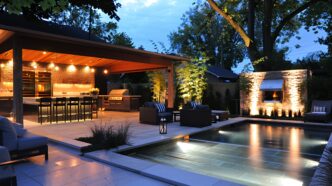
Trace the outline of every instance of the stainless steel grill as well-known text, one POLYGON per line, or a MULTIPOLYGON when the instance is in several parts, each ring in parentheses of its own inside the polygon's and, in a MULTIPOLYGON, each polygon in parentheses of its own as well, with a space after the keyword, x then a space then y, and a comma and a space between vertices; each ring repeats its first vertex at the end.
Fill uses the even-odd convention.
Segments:
POLYGON ((110 91, 109 94, 109 100, 112 101, 112 100, 115 101, 121 101, 123 100, 123 96, 128 95, 129 95, 129 93, 128 89, 114 89, 110 91))

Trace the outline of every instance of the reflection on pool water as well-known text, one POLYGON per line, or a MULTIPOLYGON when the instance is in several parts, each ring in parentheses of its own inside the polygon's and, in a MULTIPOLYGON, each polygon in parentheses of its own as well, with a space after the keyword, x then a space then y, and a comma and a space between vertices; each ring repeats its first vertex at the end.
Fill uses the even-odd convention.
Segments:
POLYGON ((286 126, 281 126, 257 124, 249 123, 251 124, 238 124, 233 126, 225 127, 215 131, 209 131, 190 136, 189 140, 173 142, 158 145, 141 149, 128 155, 139 158, 146 159, 160 163, 167 164, 190 171, 240 183, 247 185, 308 185, 313 174, 318 164, 319 159, 330 135, 330 131, 311 128, 305 128, 286 126))

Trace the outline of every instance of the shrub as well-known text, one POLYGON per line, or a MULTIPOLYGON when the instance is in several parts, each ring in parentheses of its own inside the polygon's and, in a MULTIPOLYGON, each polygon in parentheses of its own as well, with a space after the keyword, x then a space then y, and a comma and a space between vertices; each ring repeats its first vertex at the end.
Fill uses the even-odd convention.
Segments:
POLYGON ((91 146, 86 149, 83 150, 86 151, 91 151, 103 149, 109 149, 117 147, 123 145, 128 144, 129 136, 129 131, 130 125, 128 124, 124 124, 126 125, 121 125, 116 129, 111 125, 95 125, 90 129, 92 136, 88 137, 85 137, 77 138, 77 140, 92 144, 91 145, 91 146))

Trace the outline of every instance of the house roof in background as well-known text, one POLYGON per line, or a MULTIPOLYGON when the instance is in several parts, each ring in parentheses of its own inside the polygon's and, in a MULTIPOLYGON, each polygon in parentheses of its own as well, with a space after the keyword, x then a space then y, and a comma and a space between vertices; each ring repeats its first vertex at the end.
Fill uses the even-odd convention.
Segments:
POLYGON ((89 37, 89 32, 87 32, 79 28, 65 25, 62 25, 54 23, 48 21, 36 20, 32 20, 28 19, 23 16, 19 15, 9 14, 5 12, 0 12, 0 24, 12 27, 22 28, 37 31, 49 33, 59 35, 92 41, 105 42, 105 41, 98 37, 92 34, 89 37))
POLYGON ((27 20, 24 16, 18 15, 14 15, 10 14, 0 11, 0 29, 9 32, 23 34, 21 35, 33 36, 50 40, 51 38, 57 40, 64 40, 73 42, 77 44, 82 44, 89 45, 89 47, 105 47, 111 50, 115 50, 128 53, 129 55, 144 56, 150 59, 155 58, 161 58, 169 60, 178 61, 188 61, 189 59, 185 57, 174 55, 169 55, 153 52, 126 47, 107 43, 99 37, 92 35, 89 38, 89 33, 79 28, 71 27, 72 26, 61 25, 47 21, 37 20, 27 20))
POLYGON ((208 73, 218 78, 231 79, 237 79, 239 76, 230 70, 225 69, 215 66, 208 66, 207 73, 208 73))

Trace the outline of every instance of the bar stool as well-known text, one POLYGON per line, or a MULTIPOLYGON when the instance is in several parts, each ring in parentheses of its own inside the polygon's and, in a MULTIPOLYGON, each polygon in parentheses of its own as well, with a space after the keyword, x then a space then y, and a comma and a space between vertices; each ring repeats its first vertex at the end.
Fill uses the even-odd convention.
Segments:
POLYGON ((99 108, 98 97, 93 97, 92 104, 92 117, 95 113, 96 117, 97 119, 98 117, 98 112, 99 108))
POLYGON ((72 120, 73 115, 78 122, 80 118, 80 107, 79 109, 80 98, 78 97, 70 97, 67 102, 67 118, 68 120, 68 116, 71 123, 72 121, 72 120))
POLYGON ((64 98, 56 98, 54 102, 53 103, 53 114, 55 118, 56 123, 58 123, 59 119, 60 116, 62 120, 66 122, 66 98, 62 97, 64 98))
POLYGON ((82 118, 83 116, 84 121, 86 120, 87 116, 91 118, 92 120, 92 102, 93 98, 91 97, 83 97, 83 99, 80 103, 80 111, 82 118))
POLYGON ((52 122, 52 98, 40 98, 38 108, 38 121, 42 126, 43 120, 44 118, 48 119, 51 124, 52 122), (46 110, 46 112, 43 111, 46 110))

